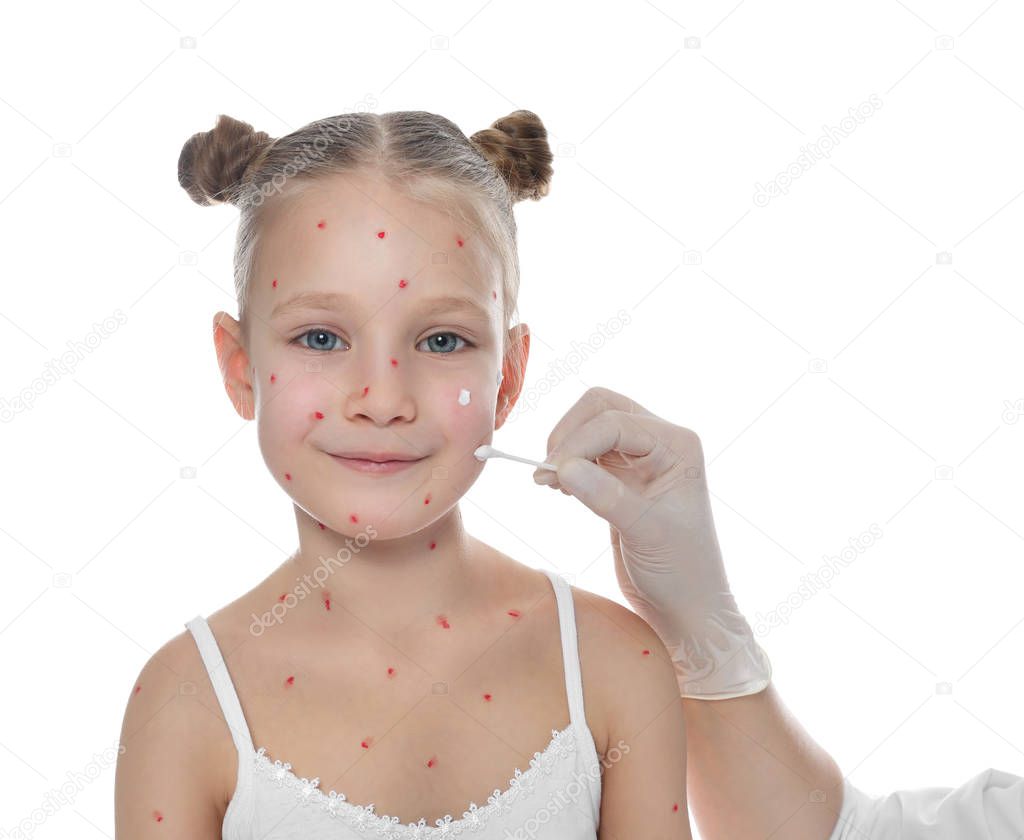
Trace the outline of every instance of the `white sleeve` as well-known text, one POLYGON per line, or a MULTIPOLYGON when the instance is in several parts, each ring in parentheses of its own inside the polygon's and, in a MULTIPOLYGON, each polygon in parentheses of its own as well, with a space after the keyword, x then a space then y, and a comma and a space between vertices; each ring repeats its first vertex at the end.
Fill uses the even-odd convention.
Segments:
POLYGON ((830 840, 956 840, 1020 840, 1024 834, 1024 779, 989 767, 957 788, 931 787, 876 796, 862 792, 844 779, 843 801, 839 818, 830 840))

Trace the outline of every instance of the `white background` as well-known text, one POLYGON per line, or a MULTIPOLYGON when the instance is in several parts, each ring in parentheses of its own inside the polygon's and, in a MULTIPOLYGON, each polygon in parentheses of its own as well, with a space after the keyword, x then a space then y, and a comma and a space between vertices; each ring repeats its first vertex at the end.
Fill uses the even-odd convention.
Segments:
MULTIPOLYGON (((212 350, 211 317, 220 308, 236 314, 230 267, 237 209, 195 206, 175 180, 181 144, 225 112, 277 137, 319 118, 355 110, 428 110, 448 116, 469 135, 519 107, 537 112, 557 153, 550 196, 517 205, 522 267, 521 315, 534 335, 522 407, 494 439, 498 447, 540 459, 549 430, 590 385, 613 388, 703 438, 717 528, 736 595, 752 624, 788 599, 791 616, 761 638, 788 706, 864 790, 957 784, 989 765, 1024 775, 1022 506, 1024 299, 1020 229, 1024 221, 1024 77, 1019 39, 1024 15, 1012 1, 712 4, 539 2, 208 4, 123 2, 6 5, 0 68, 0 222, 4 259, 0 449, 5 476, 2 513, 0 837, 112 745, 140 666, 193 615, 211 613, 267 575, 295 547, 293 509, 259 457, 254 425, 241 422, 225 397, 212 350), (882 105, 761 207, 753 195, 874 94, 882 105), (871 528, 882 534, 816 593, 799 595, 800 583, 871 528), (593 338, 622 309, 631 321, 603 343, 593 338), (72 368, 55 366, 75 346, 72 368), (28 391, 31 408, 12 407, 28 391)), ((461 506, 470 532, 525 563, 564 571, 576 585, 618 599, 605 525, 574 499, 533 485, 528 466, 492 461, 461 506)), ((37 837, 113 837, 113 764, 33 833, 37 837)))

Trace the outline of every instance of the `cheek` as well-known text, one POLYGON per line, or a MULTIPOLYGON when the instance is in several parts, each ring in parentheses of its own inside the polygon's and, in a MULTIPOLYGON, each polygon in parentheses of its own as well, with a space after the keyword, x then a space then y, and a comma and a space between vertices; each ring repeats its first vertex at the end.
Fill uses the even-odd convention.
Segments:
POLYGON ((336 409, 338 393, 322 375, 305 371, 302 366, 282 367, 273 373, 261 374, 262 379, 258 391, 258 425, 261 444, 276 446, 289 445, 306 438, 316 425, 327 421, 322 416, 336 409))
POLYGON ((447 418, 452 437, 460 439, 475 439, 492 431, 494 419, 494 405, 489 391, 480 382, 466 381, 445 388, 442 398, 444 413, 447 418))

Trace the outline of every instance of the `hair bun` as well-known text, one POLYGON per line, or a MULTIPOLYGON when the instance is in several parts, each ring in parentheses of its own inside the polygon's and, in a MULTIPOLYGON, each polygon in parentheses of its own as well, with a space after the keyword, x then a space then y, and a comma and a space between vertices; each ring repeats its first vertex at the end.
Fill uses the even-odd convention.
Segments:
POLYGON ((478 151, 498 169, 509 188, 513 202, 528 198, 536 200, 548 193, 553 170, 551 165, 553 158, 547 139, 547 132, 539 117, 533 112, 526 110, 517 110, 497 120, 488 128, 477 132, 469 138, 478 151))
POLYGON ((240 194, 239 190, 246 170, 261 151, 265 151, 273 141, 266 132, 258 132, 249 124, 221 114, 212 130, 194 134, 184 144, 178 160, 178 182, 196 203, 203 205, 226 202, 237 203, 240 194))

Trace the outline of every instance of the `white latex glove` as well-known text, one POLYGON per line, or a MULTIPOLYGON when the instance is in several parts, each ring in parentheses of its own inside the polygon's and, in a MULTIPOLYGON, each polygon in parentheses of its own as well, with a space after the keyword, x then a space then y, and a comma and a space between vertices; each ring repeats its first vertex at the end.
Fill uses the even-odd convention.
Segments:
POLYGON ((695 432, 666 422, 624 396, 605 388, 590 388, 562 418, 549 436, 547 461, 557 467, 557 477, 547 468, 537 468, 533 479, 572 495, 609 523, 618 583, 630 605, 657 632, 674 662, 682 697, 724 699, 757 693, 768 687, 772 666, 731 594, 712 518, 701 443, 695 432))

